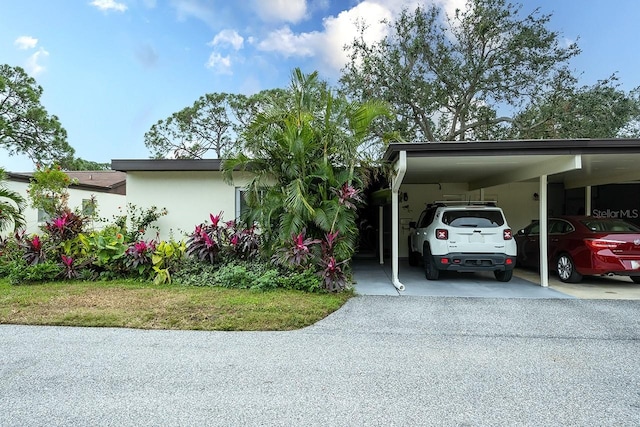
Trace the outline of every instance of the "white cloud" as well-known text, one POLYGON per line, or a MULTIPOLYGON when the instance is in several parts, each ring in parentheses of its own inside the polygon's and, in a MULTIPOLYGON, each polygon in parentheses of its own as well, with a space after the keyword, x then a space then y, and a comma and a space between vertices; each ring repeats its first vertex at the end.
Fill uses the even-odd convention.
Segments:
POLYGON ((90 4, 96 7, 102 11, 114 10, 119 12, 123 12, 127 10, 127 7, 124 3, 120 3, 114 0, 93 0, 90 4))
POLYGON ((199 0, 171 0, 171 4, 176 10, 178 20, 185 21, 189 18, 195 18, 205 23, 212 28, 216 27, 218 20, 217 14, 215 12, 212 5, 206 2, 199 0))
POLYGON ((49 52, 42 48, 41 48, 29 57, 26 62, 25 68, 30 75, 36 76, 42 73, 45 69, 44 65, 40 63, 49 56, 49 52))
POLYGON ((285 57, 299 56, 306 57, 317 56, 326 67, 333 71, 339 71, 347 61, 347 53, 343 46, 353 40, 358 34, 358 21, 366 22, 367 26, 364 36, 367 41, 372 42, 382 39, 387 33, 385 25, 381 24, 381 19, 390 19, 393 15, 388 9, 377 2, 365 1, 351 9, 340 13, 337 17, 331 16, 324 19, 323 23, 324 29, 323 33, 318 31, 295 34, 286 26, 270 33, 267 37, 257 44, 258 50, 277 52, 285 57))
MULTIPOLYGON (((270 33, 259 42, 255 43, 258 49, 264 51, 276 52, 286 57, 317 57, 320 65, 327 72, 337 72, 346 64, 348 57, 344 47, 359 36, 359 24, 365 24, 366 28, 363 37, 369 44, 383 39, 388 33, 388 27, 380 21, 391 21, 405 9, 412 11, 417 7, 428 8, 435 4, 443 9, 447 14, 452 15, 457 8, 464 9, 467 0, 363 0, 350 9, 342 11, 336 16, 326 17, 323 21, 323 31, 317 31, 296 33, 288 26, 284 26, 270 33)), ((274 16, 280 16, 282 21, 288 12, 295 17, 293 10, 304 1, 270 0, 272 1, 260 1, 258 12, 263 14, 270 13, 274 16), (291 10, 287 12, 281 9, 285 6, 291 10)), ((310 5, 311 9, 321 8, 323 0, 318 0, 310 5)))
POLYGON ((39 40, 30 36, 20 36, 14 41, 14 45, 19 49, 24 50, 31 49, 35 48, 39 40))
POLYGON ((212 52, 205 66, 210 69, 211 69, 220 74, 232 74, 231 68, 232 64, 230 56, 223 56, 216 52, 212 52))
POLYGON ((284 22, 297 23, 304 19, 307 15, 307 4, 306 0, 256 0, 255 2, 256 11, 259 17, 265 21, 272 22, 284 22))
POLYGON ((236 50, 242 49, 244 40, 235 30, 226 29, 219 32, 213 39, 209 44, 210 46, 225 45, 230 45, 236 50))
POLYGON ((286 26, 270 33, 265 39, 258 43, 257 48, 263 51, 270 51, 279 53, 285 57, 298 56, 306 57, 310 56, 314 56, 317 49, 322 40, 322 33, 316 32, 294 34, 288 26, 286 26))

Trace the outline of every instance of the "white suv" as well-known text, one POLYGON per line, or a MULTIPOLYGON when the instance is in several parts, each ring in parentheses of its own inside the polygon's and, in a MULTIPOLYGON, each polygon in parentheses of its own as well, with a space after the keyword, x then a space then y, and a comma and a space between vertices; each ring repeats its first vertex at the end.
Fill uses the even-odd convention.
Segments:
POLYGON ((410 265, 417 265, 422 258, 424 264, 426 279, 437 280, 441 270, 464 272, 477 271, 493 271, 496 279, 502 282, 511 280, 516 261, 517 247, 510 228, 501 209, 495 206, 495 202, 436 202, 427 206, 417 222, 410 222, 411 232, 408 243, 410 265))

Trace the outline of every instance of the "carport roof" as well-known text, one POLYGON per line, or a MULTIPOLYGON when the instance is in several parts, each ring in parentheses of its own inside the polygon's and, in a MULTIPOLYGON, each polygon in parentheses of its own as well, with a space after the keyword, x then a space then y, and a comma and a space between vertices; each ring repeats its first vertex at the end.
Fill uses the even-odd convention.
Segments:
POLYGON ((467 183, 470 190, 514 182, 536 180, 543 175, 548 175, 548 182, 563 183, 566 188, 574 188, 640 180, 640 139, 575 139, 573 140, 531 140, 421 143, 402 143, 390 144, 383 157, 388 162, 395 162, 402 151, 406 152, 407 168, 403 183, 467 183))

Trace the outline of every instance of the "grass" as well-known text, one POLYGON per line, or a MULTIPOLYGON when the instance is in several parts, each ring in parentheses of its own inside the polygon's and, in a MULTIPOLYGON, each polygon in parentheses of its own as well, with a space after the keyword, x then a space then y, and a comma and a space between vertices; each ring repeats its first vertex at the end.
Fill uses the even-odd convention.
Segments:
POLYGON ((338 294, 314 294, 297 291, 281 290, 264 292, 208 287, 155 286, 149 283, 128 281, 80 282, 60 282, 13 286, 4 279, 0 279, 0 324, 49 325, 96 327, 118 327, 148 329, 214 330, 235 331, 257 331, 294 330, 313 324, 341 307, 353 294, 349 292, 338 294))

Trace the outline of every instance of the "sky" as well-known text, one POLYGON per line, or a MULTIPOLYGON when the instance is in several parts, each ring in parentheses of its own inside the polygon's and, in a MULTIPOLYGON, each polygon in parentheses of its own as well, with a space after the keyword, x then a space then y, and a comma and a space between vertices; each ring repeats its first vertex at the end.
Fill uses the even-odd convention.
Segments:
MULTIPOLYGON (((393 19, 402 9, 439 4, 450 12, 464 5, 463 0, 83 0, 22 0, 5 2, 0 9, 0 63, 23 67, 43 89, 42 103, 49 113, 58 117, 78 158, 109 164, 112 159, 149 159, 150 153, 144 144, 144 135, 153 124, 190 105, 202 95, 217 92, 252 94, 265 89, 288 87, 292 68, 299 67, 305 72, 317 70, 322 78, 335 84, 346 59, 343 46, 356 36, 356 22, 361 19, 369 24, 367 38, 372 42, 385 36, 385 27, 379 23, 382 18, 393 19)), ((521 0, 523 13, 537 9, 552 16, 547 28, 561 33, 563 42, 577 41, 582 53, 571 62, 571 67, 580 75, 582 84, 591 85, 616 73, 622 88, 627 91, 640 86, 640 36, 636 29, 640 16, 640 2, 636 0, 521 0)), ((10 156, 0 148, 0 166, 12 172, 33 171, 33 165, 27 157, 10 156)))

